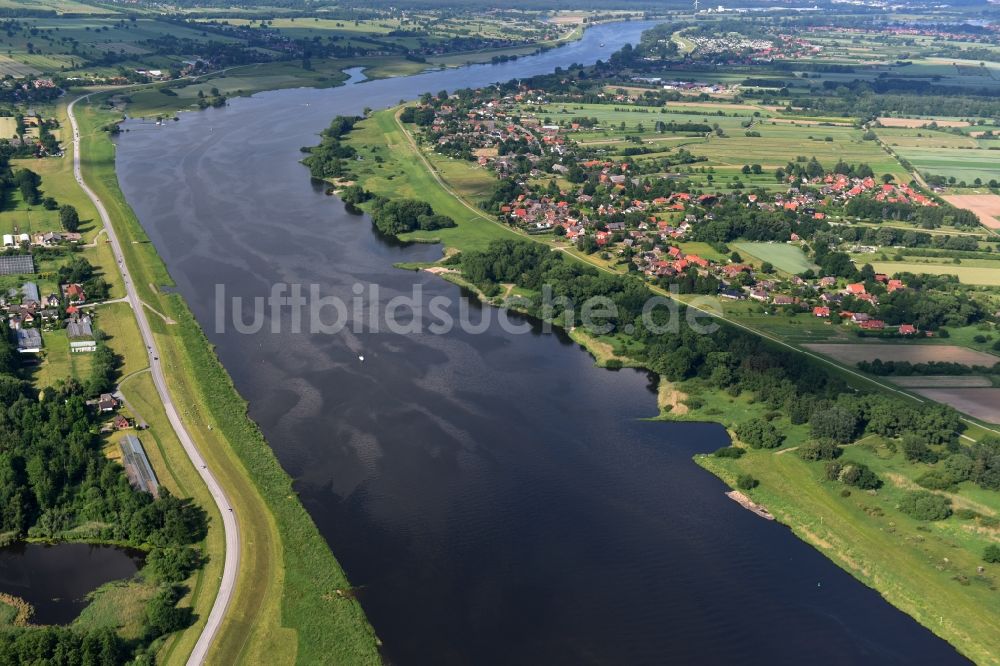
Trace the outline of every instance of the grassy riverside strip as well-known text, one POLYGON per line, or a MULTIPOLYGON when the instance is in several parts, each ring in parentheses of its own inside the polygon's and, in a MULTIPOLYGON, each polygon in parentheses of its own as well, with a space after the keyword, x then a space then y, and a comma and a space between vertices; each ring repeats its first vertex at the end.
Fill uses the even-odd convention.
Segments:
MULTIPOLYGON (((289 479, 256 425, 246 416, 246 405, 180 295, 162 293, 157 286, 172 284, 169 274, 118 187, 114 161, 114 147, 103 128, 121 118, 101 108, 99 96, 77 106, 81 132, 84 175, 113 217, 137 288, 145 302, 177 323, 169 326, 158 317, 150 317, 175 402, 237 509, 242 538, 241 568, 236 595, 209 659, 221 663, 289 663, 293 658, 300 663, 378 663, 377 640, 357 601, 344 593, 350 585, 323 538, 297 498, 289 479)), ((170 662, 179 663, 187 659, 184 648, 169 653, 170 662)), ((187 631, 178 642, 194 644, 187 631)))
MULTIPOLYGON (((869 435, 844 448, 841 462, 863 463, 880 475, 886 485, 875 494, 856 489, 845 495, 846 485, 824 479, 823 463, 803 461, 794 450, 810 439, 808 425, 793 425, 786 415, 772 421, 787 439, 777 450, 750 450, 738 460, 699 454, 694 461, 735 488, 740 474, 751 474, 761 485, 745 493, 766 506, 783 523, 842 568, 978 663, 1000 663, 1000 635, 990 628, 1000 623, 1000 605, 994 564, 977 575, 983 543, 1000 542, 1000 531, 994 522, 1000 514, 1000 495, 963 482, 958 492, 946 492, 955 509, 968 509, 983 517, 921 523, 900 512, 896 503, 930 465, 905 462, 895 450, 895 442, 869 435)), ((367 190, 386 198, 414 197, 431 204, 436 212, 452 216, 458 227, 403 235, 404 239, 442 242, 448 257, 459 251, 479 250, 495 238, 522 238, 553 245, 549 239, 519 233, 474 208, 486 171, 421 150, 398 121, 398 110, 386 110, 362 121, 343 139, 365 158, 352 166, 353 179, 367 190)), ((695 379, 661 385, 659 420, 716 421, 730 428, 770 411, 764 401, 746 393, 737 397, 695 379)), ((572 338, 590 351, 600 366, 612 368, 640 365, 631 356, 642 344, 623 336, 594 337, 580 328, 569 331, 572 338)), ((851 369, 809 354, 851 385, 868 390, 892 390, 851 369)), ((978 439, 993 432, 970 422, 965 438, 978 439)), ((509 287, 487 301, 498 306, 508 305, 509 287)), ((446 279, 469 287, 461 273, 439 272, 446 279)), ((570 250, 566 253, 601 268, 597 261, 570 250)), ((919 400, 905 392, 895 391, 891 394, 909 400, 919 400)), ((778 345, 791 346, 744 326, 778 345)))
MULTIPOLYGON (((181 445, 168 421, 150 374, 141 372, 123 380, 121 390, 129 405, 150 427, 143 435, 147 454, 162 483, 178 496, 191 497, 209 512, 210 525, 220 525, 221 521, 216 506, 191 461, 184 453, 181 445)), ((222 530, 209 528, 204 547, 208 560, 189 583, 192 592, 180 603, 192 606, 198 618, 194 625, 185 631, 170 635, 156 656, 163 664, 183 663, 194 646, 206 621, 217 593, 217 582, 222 574, 225 543, 222 530)), ((131 319, 131 325, 135 328, 135 321, 131 319)), ((138 330, 133 334, 138 338, 138 330)))

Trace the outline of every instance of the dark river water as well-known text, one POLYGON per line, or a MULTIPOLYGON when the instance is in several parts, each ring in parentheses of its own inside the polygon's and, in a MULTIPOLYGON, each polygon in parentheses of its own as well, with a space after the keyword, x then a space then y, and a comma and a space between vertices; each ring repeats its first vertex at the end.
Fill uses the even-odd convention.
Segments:
POLYGON ((87 603, 86 595, 107 582, 131 578, 143 564, 143 557, 140 553, 114 547, 69 543, 50 545, 20 543, 0 549, 0 591, 25 599, 35 610, 30 622, 37 624, 65 624, 74 620, 87 603))
MULTIPOLYGON (((298 159, 334 115, 384 107, 429 91, 481 85, 605 57, 626 42, 637 42, 643 23, 594 27, 580 42, 511 64, 473 67, 323 90, 300 89, 261 94, 161 125, 131 121, 118 141, 117 167, 124 191, 240 390, 320 529, 349 575, 392 663, 403 664, 510 664, 817 663, 952 663, 960 660, 955 651, 776 524, 763 521, 723 496, 724 485, 692 463, 691 456, 727 444, 720 425, 656 423, 640 420, 656 413, 655 400, 645 373, 596 369, 589 355, 556 334, 507 334, 495 321, 482 332, 293 334, 287 312, 254 335, 216 330, 217 284, 231 297, 267 297, 274 282, 320 284, 320 294, 351 299, 353 285, 379 285, 381 305, 419 285, 426 296, 460 297, 459 289, 433 276, 393 269, 393 262, 435 259, 440 247, 386 242, 373 233, 370 223, 312 183, 298 159)), ((490 313, 471 306, 471 320, 490 313)))

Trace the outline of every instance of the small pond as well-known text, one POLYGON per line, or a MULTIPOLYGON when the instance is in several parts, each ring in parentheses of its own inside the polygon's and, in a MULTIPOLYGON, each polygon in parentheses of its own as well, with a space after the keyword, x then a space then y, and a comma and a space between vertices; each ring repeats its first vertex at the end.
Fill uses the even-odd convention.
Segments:
POLYGON ((73 621, 87 604, 87 595, 105 583, 132 577, 143 564, 144 555, 138 551, 110 546, 71 543, 49 544, 18 543, 0 549, 0 592, 22 598, 35 608, 31 623, 42 625, 67 624, 73 621))

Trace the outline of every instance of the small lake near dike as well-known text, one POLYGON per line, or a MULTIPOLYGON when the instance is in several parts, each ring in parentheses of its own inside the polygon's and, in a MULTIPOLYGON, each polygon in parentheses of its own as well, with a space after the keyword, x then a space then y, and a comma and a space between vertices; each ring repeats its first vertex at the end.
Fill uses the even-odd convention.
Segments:
POLYGON ((121 187, 282 463, 311 515, 348 574, 392 664, 649 664, 680 663, 961 664, 955 651, 774 522, 763 521, 724 496, 725 486, 690 460, 729 442, 724 429, 714 424, 649 422, 657 407, 645 372, 595 369, 591 358, 560 334, 509 334, 496 321, 496 311, 469 304, 470 320, 493 316, 481 333, 342 332, 335 335, 293 333, 282 316, 281 333, 216 330, 216 285, 230 297, 267 297, 274 282, 319 286, 320 294, 350 300, 355 285, 380 288, 376 309, 419 286, 425 297, 459 298, 461 290, 435 276, 393 269, 394 262, 436 260, 440 247, 387 242, 374 234, 368 218, 351 212, 300 166, 300 146, 314 145, 333 116, 383 107, 428 91, 482 85, 605 57, 647 27, 636 23, 595 26, 578 43, 511 63, 360 83, 327 90, 285 90, 232 101, 225 108, 187 114, 162 126, 130 120, 118 141, 117 165, 121 187))
POLYGON ((143 555, 139 552, 108 546, 72 543, 43 544, 20 543, 0 548, 0 592, 19 597, 34 607, 31 624, 44 625, 68 624, 73 621, 88 603, 86 596, 107 582, 131 578, 143 564, 143 555))

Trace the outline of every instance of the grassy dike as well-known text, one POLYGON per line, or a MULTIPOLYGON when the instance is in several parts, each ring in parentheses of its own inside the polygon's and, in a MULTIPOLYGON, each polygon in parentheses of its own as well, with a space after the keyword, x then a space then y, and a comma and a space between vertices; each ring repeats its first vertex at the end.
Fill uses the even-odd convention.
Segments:
MULTIPOLYGON (((234 507, 241 530, 241 563, 236 594, 209 660, 218 663, 379 663, 377 640, 358 602, 347 593, 349 582, 292 488, 292 484, 256 425, 246 416, 246 406, 181 296, 162 293, 157 286, 172 284, 168 272, 119 189, 114 161, 114 147, 103 128, 121 117, 101 108, 99 95, 76 106, 81 133, 83 175, 109 210, 142 300, 177 323, 169 325, 157 316, 150 317, 173 398, 205 457, 224 486, 234 507)), ((167 663, 183 663, 197 636, 197 625, 163 648, 167 663)), ((196 605, 209 604, 217 583, 207 569, 206 580, 196 583, 196 605)), ((157 444, 173 462, 176 443, 161 431, 157 444)), ((142 415, 152 421, 156 414, 142 415)))
MULTIPOLYGON (((808 428, 779 415, 772 422, 787 437, 780 450, 749 451, 738 461, 699 454, 694 462, 735 488, 739 474, 752 474, 761 484, 747 494, 770 510, 780 522, 835 563, 979 664, 1000 664, 1000 580, 1000 566, 990 565, 979 575, 981 549, 989 542, 1000 543, 1000 530, 987 521, 1000 516, 1000 495, 964 483, 957 493, 948 493, 956 509, 968 507, 988 519, 952 519, 931 523, 916 521, 897 510, 898 500, 928 466, 906 462, 892 442, 869 436, 845 448, 842 460, 865 463, 885 481, 885 487, 873 493, 855 490, 845 495, 845 485, 825 480, 823 463, 805 462, 794 449, 809 440, 808 428)), ((359 123, 346 139, 365 158, 352 169, 360 186, 386 197, 414 197, 431 203, 435 211, 453 216, 458 227, 403 235, 404 239, 441 241, 448 252, 479 249, 497 237, 517 237, 553 244, 547 239, 524 235, 498 224, 487 215, 470 210, 489 175, 482 169, 419 150, 396 121, 396 111, 387 109, 359 123)), ((675 384, 660 382, 658 419, 720 423, 731 430, 745 420, 763 417, 771 410, 750 393, 734 397, 694 379, 675 384)), ((592 355, 599 367, 640 367, 634 358, 642 343, 623 336, 596 337, 577 327, 568 334, 592 355)), ((868 391, 879 385, 832 365, 827 370, 841 375, 849 384, 868 391)), ((441 277, 468 287, 459 273, 441 273, 441 277)), ((986 432, 972 425, 966 434, 980 438, 986 432)), ((505 305, 503 295, 483 300, 497 306, 505 305)), ((589 259, 569 252, 582 262, 589 259)))

